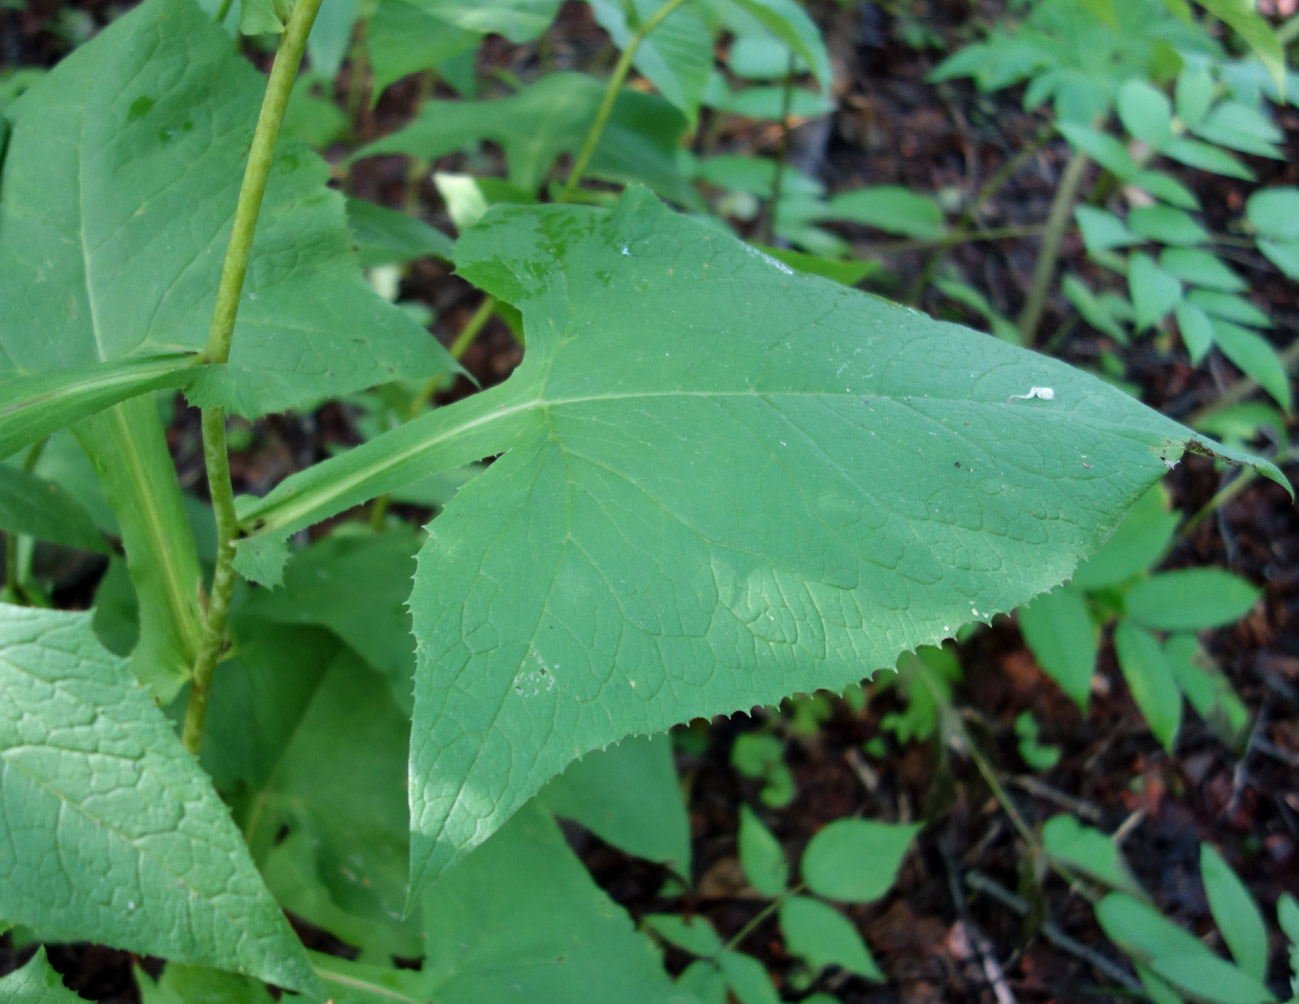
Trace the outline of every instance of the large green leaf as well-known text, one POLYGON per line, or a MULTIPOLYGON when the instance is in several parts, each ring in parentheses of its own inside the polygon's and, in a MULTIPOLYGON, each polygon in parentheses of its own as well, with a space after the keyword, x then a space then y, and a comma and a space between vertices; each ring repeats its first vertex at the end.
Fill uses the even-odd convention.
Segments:
POLYGON ((417 642, 416 705, 411 755, 412 857, 418 880, 434 876, 497 828, 528 796, 577 756, 623 737, 824 687, 837 689, 895 661, 899 651, 951 636, 961 625, 1014 607, 1066 578, 1081 557, 1097 548, 1130 504, 1187 449, 1218 449, 1120 392, 1065 365, 787 268, 723 234, 671 213, 642 191, 632 191, 612 214, 580 207, 495 209, 461 240, 456 256, 464 276, 524 311, 528 348, 522 366, 505 384, 377 438, 242 507, 245 527, 282 533, 419 476, 504 451, 437 519, 421 555, 411 605, 417 642))
MULTIPOLYGON (((83 369, 97 363, 201 348, 206 343, 220 271, 264 79, 234 55, 227 35, 188 0, 149 0, 76 51, 22 95, 6 112, 13 124, 0 190, 0 377, 83 369)), ((427 333, 368 288, 355 265, 341 196, 326 189, 328 166, 301 146, 281 151, 270 177, 228 367, 210 367, 197 374, 191 398, 252 415, 407 375, 426 375, 449 366, 448 356, 427 333)))
POLYGON ((529 355, 497 405, 499 417, 528 413, 498 444, 509 451, 449 506, 422 553, 412 603, 419 654, 411 767, 416 873, 434 874, 493 829, 533 788, 579 751, 689 717, 727 711, 794 691, 842 686, 917 644, 938 641, 968 619, 986 619, 1059 581, 1193 438, 1190 433, 1066 367, 787 270, 632 193, 613 216, 565 209, 498 213, 465 238, 457 252, 462 274, 524 310, 529 355), (1026 395, 1049 385, 1050 403, 1026 395))
POLYGON ((318 985, 301 946, 263 884, 226 809, 193 758, 181 746, 168 720, 128 673, 124 661, 105 651, 94 638, 90 615, 0 607, 0 785, 0 916, 28 926, 50 940, 90 940, 144 954, 244 972, 286 987, 313 991, 318 985))

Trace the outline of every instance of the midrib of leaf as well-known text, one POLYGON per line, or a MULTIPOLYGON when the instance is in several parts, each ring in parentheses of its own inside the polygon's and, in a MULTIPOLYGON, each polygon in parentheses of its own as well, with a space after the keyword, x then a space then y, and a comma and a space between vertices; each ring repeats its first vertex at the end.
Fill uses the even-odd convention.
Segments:
MULTIPOLYGON (((106 362, 108 358, 101 336, 101 327, 98 315, 94 285, 92 280, 91 257, 89 235, 86 230, 86 184, 84 171, 85 165, 86 137, 85 133, 86 117, 83 111, 79 118, 80 128, 77 156, 78 215, 80 234, 79 246, 81 251, 84 280, 90 317, 90 324, 99 359, 106 362)), ((86 75, 86 84, 81 96, 80 107, 85 108, 92 75, 86 75)))
MULTIPOLYGON (((601 393, 546 399, 541 391, 526 399, 492 408, 496 395, 490 390, 382 435, 338 458, 323 462, 302 474, 311 476, 309 483, 300 475, 291 478, 266 497, 241 508, 240 525, 256 533, 285 534, 363 500, 350 498, 350 494, 426 453, 432 453, 429 467, 420 471, 419 477, 500 452, 506 445, 484 446, 478 456, 451 456, 460 438, 520 415, 595 402, 668 398, 726 399, 731 398, 774 400, 791 398, 846 399, 904 405, 911 400, 935 401, 972 407, 1025 409, 1020 405, 921 395, 895 395, 829 390, 764 390, 753 389, 716 391, 667 389, 601 393), (459 421, 442 426, 448 415, 466 409, 459 421), (417 434, 429 424, 436 428, 427 434, 417 434), (438 456, 439 448, 446 446, 447 456, 438 456), (345 472, 336 477, 332 473, 342 466, 345 472), (337 502, 348 497, 346 505, 337 502)), ((1140 433, 1093 416, 1088 424, 1130 439, 1142 439, 1140 433)), ((1068 417, 1058 409, 1034 411, 1062 419, 1068 417)), ((509 382, 498 388, 503 392, 511 388, 509 382)), ((381 490, 399 486, 386 484, 381 490)))
MULTIPOLYGON (((0 418, 49 402, 70 396, 69 391, 82 394, 124 386, 134 386, 153 375, 162 376, 176 370, 180 363, 178 357, 164 357, 155 363, 134 367, 129 370, 104 373, 94 373, 78 379, 72 384, 64 383, 58 388, 0 406, 0 418)), ((197 357, 191 356, 197 364, 197 357)), ((177 348, 178 353, 185 351, 177 348)))
POLYGON ((183 636, 189 610, 186 591, 181 584, 176 552, 165 532, 163 517, 145 476, 143 459, 120 406, 112 408, 112 420, 124 455, 127 461, 132 489, 144 512, 151 554, 162 568, 166 597, 171 619, 183 636))
POLYGON ((370 981, 347 975, 330 968, 329 963, 335 961, 331 957, 312 951, 309 955, 314 971, 325 981, 358 990, 406 1004, 425 1004, 426 997, 414 998, 384 986, 376 981, 370 981))

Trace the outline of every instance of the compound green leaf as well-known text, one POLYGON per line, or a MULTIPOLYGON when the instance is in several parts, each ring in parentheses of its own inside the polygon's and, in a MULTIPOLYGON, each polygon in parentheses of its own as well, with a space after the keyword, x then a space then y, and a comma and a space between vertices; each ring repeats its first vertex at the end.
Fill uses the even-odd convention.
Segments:
MULTIPOLYGON (((709 0, 729 22, 731 18, 725 7, 732 6, 741 10, 786 45, 809 67, 824 91, 828 93, 832 80, 832 71, 829 57, 821 32, 805 10, 794 0, 709 0)), ((748 34, 737 30, 736 35, 748 34)))
POLYGON ((645 925, 662 939, 694 955, 709 958, 719 955, 724 949, 724 944, 709 920, 705 917, 698 915, 687 917, 676 914, 649 914, 644 919, 645 925))
POLYGON ((892 233, 925 239, 941 237, 945 230, 942 211, 932 198, 915 193, 902 186, 882 185, 851 190, 834 196, 827 205, 823 219, 851 221, 892 233))
MULTIPOLYGON (((13 124, 0 190, 0 377, 79 370, 101 363, 203 348, 207 338, 217 285, 264 79, 233 53, 228 36, 188 0, 151 0, 118 20, 33 85, 7 110, 13 124)), ((453 365, 434 338, 368 288, 356 267, 341 196, 325 188, 329 167, 303 147, 282 150, 268 185, 228 366, 203 368, 188 391, 193 399, 252 415, 406 376, 428 375, 453 365)))
POLYGON ((0 843, 7 848, 0 880, 0 915, 52 940, 86 940, 178 961, 244 972, 286 987, 310 991, 319 987, 302 948, 262 882, 225 807, 192 757, 182 748, 169 721, 131 677, 123 660, 105 651, 94 638, 90 615, 4 607, 0 607, 0 690, 7 696, 0 708, 0 843))
POLYGON ((440 231, 412 216, 362 199, 348 198, 347 203, 347 214, 359 262, 363 267, 403 262, 424 257, 450 258, 452 240, 440 231))
POLYGON ((1153 566, 1167 551, 1179 521, 1178 513, 1169 511, 1168 496, 1162 485, 1156 484, 1135 503, 1100 550, 1079 565, 1071 580, 1075 587, 1089 591, 1122 585, 1135 576, 1153 566))
POLYGON ((1019 610, 1018 621, 1026 642, 1043 669, 1082 709, 1086 709, 1098 651, 1098 632, 1081 591, 1067 584, 1041 595, 1019 610))
POLYGON ((428 952, 423 969, 430 990, 420 1000, 434 999, 440 1004, 468 1004, 519 999, 540 1004, 605 1004, 611 1000, 631 1004, 689 1004, 686 997, 674 988, 650 939, 634 930, 630 917, 597 887, 548 814, 535 805, 521 811, 511 823, 424 896, 428 952))
POLYGON ((1256 902, 1239 878, 1215 848, 1207 843, 1202 843, 1200 857, 1202 878, 1212 914, 1237 965, 1247 974, 1261 983, 1266 979, 1268 956, 1268 934, 1262 915, 1256 902))
POLYGON ((1175 986, 1200 998, 1222 1004, 1263 1004, 1276 1000, 1261 982, 1215 954, 1190 933, 1178 927, 1153 908, 1122 893, 1112 893, 1096 906, 1097 920, 1107 935, 1136 958, 1144 961, 1155 973, 1175 986))
POLYGON ((760 893, 773 898, 782 895, 788 886, 789 868, 784 849, 776 838, 747 805, 741 805, 738 841, 740 863, 748 880, 760 893))
POLYGON ((1191 631, 1224 626, 1244 616, 1259 598, 1259 590, 1246 581, 1222 569, 1210 568, 1198 568, 1171 571, 1152 576, 1137 584, 1126 596, 1125 608, 1128 615, 1151 628, 1173 631, 1191 631))
POLYGON ((1266 67, 1281 95, 1284 96, 1287 73, 1285 63, 1284 46, 1278 35, 1258 12, 1253 0, 1199 0, 1202 6, 1229 26, 1248 44, 1266 67))
POLYGON ((1247 748, 1251 729, 1250 712, 1236 692, 1227 676, 1192 634, 1174 634, 1165 641, 1164 652, 1178 684, 1188 701, 1220 742, 1239 756, 1243 756, 1247 748))
MULTIPOLYGON (((633 66, 654 85, 660 95, 683 113, 692 125, 697 117, 705 86, 714 63, 713 40, 708 28, 688 6, 674 11, 640 42, 633 57, 633 66)), ((665 0, 589 0, 596 19, 619 48, 626 49, 634 31, 656 14, 665 0)))
POLYGON ((50 966, 43 945, 24 966, 0 979, 0 995, 9 1004, 85 1004, 85 999, 67 989, 61 976, 50 966))
POLYGON ((1114 641, 1118 662, 1134 701, 1159 742, 1171 753, 1175 747, 1181 722, 1182 698, 1174 673, 1157 637, 1128 618, 1122 618, 1115 629, 1114 641))
POLYGON ((1144 79, 1132 78, 1119 87, 1116 97, 1116 110, 1123 125, 1131 135, 1153 147, 1160 148, 1173 134, 1173 117, 1172 106, 1165 94, 1144 79))
POLYGON ((827 966, 837 966, 866 979, 883 982, 886 978, 864 943, 856 926, 837 909, 819 900, 803 896, 792 896, 782 904, 779 911, 780 927, 785 936, 787 951, 802 958, 814 973, 827 966))
POLYGON ((1093 828, 1081 825, 1073 815, 1059 814, 1046 821, 1042 831, 1043 846, 1052 857, 1068 866, 1076 868, 1114 889, 1121 890, 1140 896, 1142 891, 1123 858, 1113 838, 1093 828))
POLYGON ((1293 392, 1292 381, 1276 349, 1268 340, 1246 327, 1221 319, 1212 319, 1214 342, 1226 357, 1246 374, 1252 377, 1288 412, 1293 409, 1293 392))
MULTIPOLYGON (((482 32, 458 27, 446 19, 441 0, 380 0, 366 28, 365 43, 369 52, 374 74, 374 93, 376 97, 395 81, 417 71, 431 69, 456 56, 474 50, 483 36, 482 32)), ((558 0, 554 0, 553 7, 558 8, 558 0)))
POLYGON ((1136 315, 1136 325, 1139 331, 1158 323, 1176 304, 1183 296, 1183 288, 1180 280, 1160 267, 1151 256, 1143 252, 1135 252, 1129 257, 1128 274, 1129 289, 1136 315))
POLYGON ((639 857, 668 864, 678 875, 690 876, 690 826, 672 754, 672 743, 666 734, 649 737, 630 737, 604 750, 596 751, 571 764, 565 772, 545 786, 537 800, 550 811, 579 823, 610 844, 639 857))
POLYGON ((890 824, 858 819, 833 821, 816 833, 805 849, 800 865, 801 875, 808 888, 822 896, 845 901, 868 902, 881 898, 893 884, 912 840, 923 824, 890 824))
POLYGON ((718 964, 734 997, 742 1004, 781 1004, 779 996, 765 967, 754 957, 738 951, 724 951, 718 959, 718 964))

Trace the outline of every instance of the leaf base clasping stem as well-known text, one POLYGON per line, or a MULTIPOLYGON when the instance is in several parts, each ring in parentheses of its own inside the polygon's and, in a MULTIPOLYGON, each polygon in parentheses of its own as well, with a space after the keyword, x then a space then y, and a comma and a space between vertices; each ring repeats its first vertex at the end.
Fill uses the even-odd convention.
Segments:
MULTIPOLYGON (((226 364, 260 210, 273 161, 276 144, 310 30, 322 0, 298 0, 280 39, 248 157, 218 291, 211 329, 204 353, 205 363, 226 364)), ((203 737, 214 669, 225 645, 227 618, 236 575, 233 565, 235 539, 238 532, 229 467, 224 407, 207 407, 201 412, 204 456, 217 533, 216 564, 209 598, 203 620, 182 733, 183 746, 197 756, 203 737)))

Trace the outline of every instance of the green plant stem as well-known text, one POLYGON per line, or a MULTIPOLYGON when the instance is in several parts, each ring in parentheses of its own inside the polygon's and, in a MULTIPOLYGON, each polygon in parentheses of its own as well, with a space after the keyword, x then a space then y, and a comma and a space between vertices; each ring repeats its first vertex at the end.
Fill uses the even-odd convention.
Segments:
POLYGON ((917 238, 874 244, 853 246, 861 254, 897 254, 920 250, 937 245, 948 250, 958 244, 1039 236, 1045 232, 1045 224, 1030 224, 1019 226, 1010 226, 983 230, 951 232, 940 238, 917 238))
POLYGON ((909 304, 915 305, 932 280, 934 274, 956 245, 962 242, 960 232, 974 223, 986 205, 995 195, 1048 141, 1055 132, 1053 123, 1046 123, 1029 143, 1001 165, 980 189, 973 200, 956 222, 953 233, 944 239, 927 261, 909 289, 906 298, 909 304))
POLYGON ((217 24, 223 24, 226 17, 232 5, 233 0, 221 0, 221 3, 214 16, 217 24))
POLYGON ((588 167, 599 140, 606 126, 616 100, 630 71, 635 54, 639 46, 672 12, 683 4, 686 0, 669 0, 634 32, 623 50, 610 78, 605 94, 558 200, 563 203, 571 200, 588 167))
POLYGON ((767 904, 734 935, 727 942, 724 950, 729 951, 733 950, 740 944, 790 897, 798 894, 806 888, 805 884, 800 882, 783 893, 767 904))
MULTIPOLYGON (((405 207, 408 215, 417 216, 419 212, 421 182, 430 165, 430 161, 420 157, 412 157, 408 166, 405 197, 405 207)), ((424 105, 432 95, 436 77, 431 69, 420 75, 419 88, 411 118, 417 118, 424 105)))
POLYGON ((795 67, 794 54, 791 52, 788 58, 785 78, 783 83, 780 119, 781 132, 768 209, 764 223, 763 235, 763 243, 770 244, 774 242, 780 202, 782 195, 790 143, 790 115, 795 67))
MULTIPOLYGON (((452 358, 459 361, 495 311, 497 303, 495 296, 487 295, 459 334, 448 350, 452 358)), ((412 402, 408 415, 413 418, 426 406, 433 396, 446 382, 446 374, 438 374, 426 381, 412 402)))
POLYGON ((1080 150, 1076 150, 1065 169, 1051 207, 1041 245, 1036 261, 1030 290, 1018 322, 1023 344, 1031 345, 1045 309, 1049 288, 1054 275, 1061 241, 1069 223, 1085 171, 1091 159, 1080 150))
MULTIPOLYGON (((238 200, 204 359, 207 363, 224 364, 227 360, 262 200, 274 158, 276 144, 308 35, 322 0, 298 0, 279 43, 254 135, 238 200)), ((186 749, 197 755, 202 740, 214 669, 225 643, 227 618, 236 575, 233 565, 235 539, 238 531, 228 459, 224 407, 203 408, 202 421, 204 456, 217 533, 216 563, 207 608, 204 612, 181 740, 186 749)))

